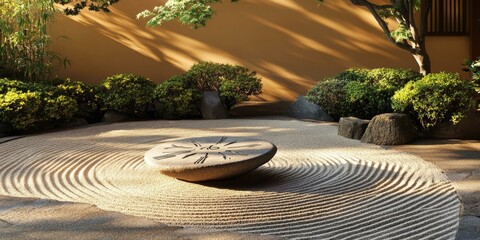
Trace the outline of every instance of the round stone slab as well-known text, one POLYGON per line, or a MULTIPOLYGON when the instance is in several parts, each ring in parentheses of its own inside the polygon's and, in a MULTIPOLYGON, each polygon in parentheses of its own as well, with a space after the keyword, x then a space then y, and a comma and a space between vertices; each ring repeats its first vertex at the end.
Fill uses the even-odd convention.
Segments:
POLYGON ((145 153, 144 159, 147 164, 157 169, 164 174, 175 178, 192 182, 225 179, 251 171, 268 162, 275 154, 277 150, 276 146, 269 142, 251 138, 231 137, 205 137, 201 138, 191 138, 166 141, 161 143, 145 153))

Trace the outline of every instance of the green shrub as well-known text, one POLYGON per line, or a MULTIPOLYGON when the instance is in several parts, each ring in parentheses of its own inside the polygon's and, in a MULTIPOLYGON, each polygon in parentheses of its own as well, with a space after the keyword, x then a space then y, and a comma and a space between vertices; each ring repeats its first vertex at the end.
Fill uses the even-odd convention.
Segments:
POLYGON ((153 94, 155 86, 156 85, 147 78, 131 74, 119 74, 107 78, 102 82, 100 96, 104 106, 104 110, 113 110, 127 115, 134 118, 143 118, 148 117, 148 106, 153 103, 154 98, 153 94))
POLYGON ((183 75, 178 75, 156 86, 154 95, 158 102, 156 105, 156 109, 159 116, 168 119, 196 118, 200 116, 200 113, 196 106, 202 97, 202 92, 198 90, 192 81, 191 81, 183 75))
POLYGON ((375 69, 369 70, 367 79, 371 82, 375 84, 379 90, 387 92, 392 95, 398 90, 402 88, 406 84, 411 81, 415 81, 421 79, 423 76, 419 73, 415 71, 411 70, 404 69, 382 68, 375 69))
POLYGON ((382 92, 378 89, 376 85, 365 82, 350 81, 346 84, 345 88, 346 94, 345 104, 349 106, 345 107, 350 110, 347 114, 350 116, 353 116, 364 119, 368 119, 380 113, 389 112, 390 110, 390 101, 382 95, 382 92))
POLYGON ((39 92, 24 92, 12 90, 0 95, 0 118, 2 122, 10 124, 14 129, 21 130, 29 128, 33 126, 39 122, 38 113, 41 109, 42 101, 39 92))
POLYGON ((51 92, 47 92, 47 97, 43 98, 44 102, 42 113, 43 111, 46 115, 44 121, 44 122, 57 121, 55 120, 67 121, 72 118, 78 109, 76 102, 73 98, 63 95, 59 95, 51 92))
POLYGON ((221 99, 229 110, 239 102, 248 100, 248 96, 260 94, 262 85, 260 80, 253 71, 249 71, 247 68, 237 65, 221 64, 209 62, 200 62, 197 64, 193 65, 191 69, 182 75, 175 76, 156 87, 154 96, 157 101, 156 108, 157 112, 161 117, 170 119, 189 118, 196 118, 201 116, 198 107, 204 91, 218 91, 221 99))
POLYGON ((63 94, 72 98, 75 100, 78 106, 78 111, 73 116, 86 119, 89 123, 98 122, 101 116, 100 111, 100 104, 99 102, 100 98, 98 94, 98 90, 96 87, 88 85, 82 82, 78 81, 73 81, 69 79, 64 80, 59 80, 55 85, 63 94))
POLYGON ((312 102, 317 104, 323 108, 329 115, 338 120, 341 116, 349 116, 352 111, 352 107, 345 101, 348 97, 346 87, 348 81, 336 79, 337 78, 331 78, 323 81, 318 82, 315 86, 310 89, 307 94, 307 99, 312 102))
POLYGON ((65 95, 57 88, 53 86, 37 83, 27 83, 19 81, 6 79, 0 79, 0 121, 7 123, 13 126, 15 130, 28 130, 34 128, 42 128, 46 127, 50 124, 71 119, 77 110, 77 105, 74 99, 65 95))
POLYGON ((367 81, 369 71, 368 69, 360 68, 350 68, 336 75, 334 78, 347 81, 356 81, 363 82, 367 81))
POLYGON ((249 96, 260 94, 262 86, 260 78, 256 77, 256 72, 248 70, 247 68, 237 65, 221 64, 210 62, 200 62, 194 65, 193 65, 191 69, 185 73, 185 77, 194 83, 198 90, 203 91, 218 91, 222 100, 228 109, 230 109, 240 102, 248 100, 249 96))
POLYGON ((392 109, 405 112, 413 116, 425 131, 432 127, 436 126, 445 121, 450 121, 454 124, 458 123, 465 115, 465 113, 473 108, 474 104, 474 97, 475 92, 471 82, 462 80, 457 73, 438 73, 430 74, 415 82, 411 81, 402 89, 396 92, 392 99, 392 109))
POLYGON ((344 116, 352 116, 369 119, 376 115, 392 111, 391 106, 391 98, 395 92, 406 84, 407 82, 418 79, 421 75, 418 73, 410 70, 386 68, 371 69, 353 68, 338 74, 334 77, 317 83, 307 94, 307 99, 323 107, 333 118, 338 119, 344 116))
POLYGON ((16 80, 11 80, 6 78, 2 78, 1 80, 0 78, 0 94, 5 94, 10 91, 12 90, 25 91, 25 92, 30 91, 34 91, 39 88, 37 86, 40 84, 32 83, 27 83, 22 81, 16 80))

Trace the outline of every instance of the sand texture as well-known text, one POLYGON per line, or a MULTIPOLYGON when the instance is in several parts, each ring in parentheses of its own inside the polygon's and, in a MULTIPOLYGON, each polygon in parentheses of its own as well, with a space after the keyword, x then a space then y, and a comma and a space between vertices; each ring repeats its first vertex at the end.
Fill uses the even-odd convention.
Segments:
POLYGON ((93 204, 103 209, 138 216, 143 216, 170 225, 217 229, 278 236, 294 239, 392 239, 453 239, 457 230, 461 205, 455 190, 445 176, 435 166, 412 155, 367 144, 337 136, 337 125, 325 123, 305 122, 285 118, 258 120, 239 119, 219 120, 129 122, 98 126, 22 138, 0 144, 0 195, 49 199, 93 204), (259 168, 247 174, 230 180, 198 184, 181 181, 161 174, 146 165, 143 159, 144 153, 159 143, 168 139, 201 136, 242 136, 266 140, 276 145, 278 150, 274 158, 259 168))

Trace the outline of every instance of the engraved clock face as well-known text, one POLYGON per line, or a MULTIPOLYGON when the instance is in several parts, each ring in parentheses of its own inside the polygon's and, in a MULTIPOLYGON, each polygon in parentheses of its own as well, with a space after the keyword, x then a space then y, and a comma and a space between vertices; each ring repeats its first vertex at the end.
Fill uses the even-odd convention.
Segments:
POLYGON ((247 160, 261 156, 272 151, 276 147, 268 142, 254 139, 233 137, 207 137, 205 138, 193 138, 176 140, 162 143, 149 151, 145 155, 145 160, 149 165, 157 167, 170 167, 183 166, 198 167, 212 165, 218 165, 247 160))

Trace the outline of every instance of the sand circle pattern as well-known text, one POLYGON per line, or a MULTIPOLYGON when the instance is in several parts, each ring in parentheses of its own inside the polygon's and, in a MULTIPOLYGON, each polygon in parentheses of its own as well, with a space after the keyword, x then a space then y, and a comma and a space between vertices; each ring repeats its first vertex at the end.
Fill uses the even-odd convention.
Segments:
POLYGON ((0 194, 21 197, 32 197, 94 204, 102 209, 150 218, 171 225, 215 229, 281 236, 290 239, 454 239, 459 220, 460 202, 454 188, 438 168, 414 156, 396 151, 388 150, 339 137, 336 133, 337 127, 331 125, 287 120, 266 120, 230 119, 213 121, 152 121, 115 124, 28 137, 0 144, 0 194), (270 161, 249 173, 227 180, 199 183, 184 182, 164 175, 146 165, 144 159, 145 152, 162 142, 174 138, 187 138, 193 136, 217 136, 220 132, 228 136, 248 137, 257 136, 276 144, 279 150, 270 161))
POLYGON ((163 142, 146 152, 145 157, 145 162, 150 166, 158 170, 164 174, 179 179, 194 182, 224 179, 243 174, 251 171, 268 162, 275 154, 277 150, 275 145, 266 141, 251 138, 229 137, 201 137, 197 138, 192 138, 171 140, 163 142))

